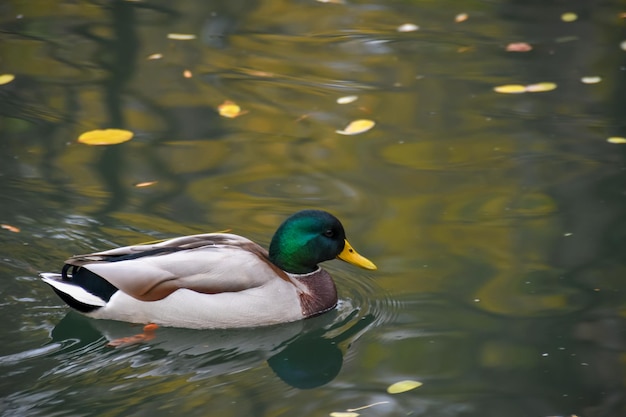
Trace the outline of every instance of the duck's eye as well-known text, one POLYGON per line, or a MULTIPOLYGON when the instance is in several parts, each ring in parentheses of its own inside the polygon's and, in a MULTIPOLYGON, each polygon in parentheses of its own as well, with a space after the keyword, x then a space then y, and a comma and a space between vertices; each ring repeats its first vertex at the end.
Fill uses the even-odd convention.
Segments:
POLYGON ((333 235, 335 235, 333 230, 331 229, 327 229, 324 233, 325 236, 330 238, 335 236, 333 235))

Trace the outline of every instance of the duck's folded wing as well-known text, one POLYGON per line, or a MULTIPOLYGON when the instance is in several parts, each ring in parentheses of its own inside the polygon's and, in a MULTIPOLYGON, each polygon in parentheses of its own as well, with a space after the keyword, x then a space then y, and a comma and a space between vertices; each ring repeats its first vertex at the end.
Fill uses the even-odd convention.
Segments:
POLYGON ((88 269, 132 297, 145 301, 152 301, 162 299, 180 288, 184 288, 203 293, 216 293, 240 291, 260 286, 279 275, 286 280, 286 276, 269 262, 266 250, 251 241, 240 236, 227 234, 203 234, 172 239, 153 244, 129 246, 91 254, 76 256, 66 260, 67 264, 88 269))

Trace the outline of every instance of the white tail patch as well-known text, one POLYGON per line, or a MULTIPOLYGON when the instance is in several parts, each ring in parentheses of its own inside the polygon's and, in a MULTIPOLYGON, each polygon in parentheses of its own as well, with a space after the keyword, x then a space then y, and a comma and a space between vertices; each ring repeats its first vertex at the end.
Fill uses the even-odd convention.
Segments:
POLYGON ((61 275, 53 273, 42 273, 41 276, 43 281, 58 290, 66 294, 81 303, 93 306, 102 307, 106 305, 106 301, 98 297, 79 286, 61 280, 61 275))

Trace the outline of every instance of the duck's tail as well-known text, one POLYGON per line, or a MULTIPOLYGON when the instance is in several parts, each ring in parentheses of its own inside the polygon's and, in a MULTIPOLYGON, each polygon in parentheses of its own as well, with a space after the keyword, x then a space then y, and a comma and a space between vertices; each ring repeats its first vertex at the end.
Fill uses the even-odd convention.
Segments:
POLYGON ((95 295, 70 280, 64 280, 62 274, 52 273, 41 273, 42 280, 52 287, 52 288, 59 297, 71 307, 83 313, 88 313, 105 306, 108 301, 95 295))

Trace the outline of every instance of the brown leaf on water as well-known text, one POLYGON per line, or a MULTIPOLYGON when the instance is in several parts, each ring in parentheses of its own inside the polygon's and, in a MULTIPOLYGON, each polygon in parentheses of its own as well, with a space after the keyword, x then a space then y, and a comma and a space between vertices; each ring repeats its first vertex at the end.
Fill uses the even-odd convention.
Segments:
POLYGON ((469 17, 470 16, 466 13, 460 13, 455 16, 455 21, 456 23, 460 23, 466 21, 469 17))
POLYGON ((156 181, 150 181, 140 182, 133 185, 137 188, 143 188, 148 187, 154 185, 158 183, 158 181, 154 180, 156 181))
POLYGON ((5 224, 1 224, 0 226, 1 228, 9 231, 15 233, 19 233, 21 230, 17 227, 11 225, 5 224))
POLYGON ((131 131, 120 129, 98 129, 83 133, 78 137, 78 142, 89 145, 99 146, 102 145, 113 145, 122 143, 131 140, 134 135, 131 131))
POLYGON ((533 49, 531 45, 525 42, 517 42, 513 43, 509 43, 506 47, 506 51, 511 52, 527 52, 532 50, 533 49))

